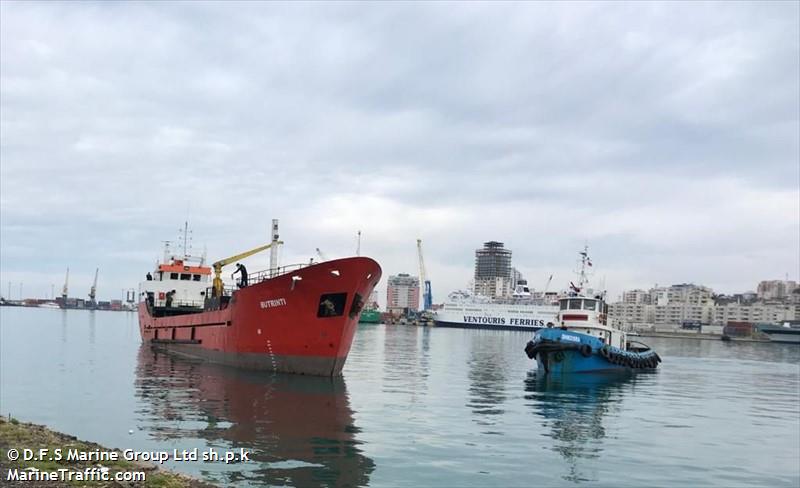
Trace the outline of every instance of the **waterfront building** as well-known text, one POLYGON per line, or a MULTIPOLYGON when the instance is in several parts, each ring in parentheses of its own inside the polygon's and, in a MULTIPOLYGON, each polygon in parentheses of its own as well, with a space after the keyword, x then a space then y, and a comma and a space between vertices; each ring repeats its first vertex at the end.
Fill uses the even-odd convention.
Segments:
POLYGON ((493 298, 509 296, 513 290, 511 261, 512 251, 504 248, 504 243, 495 241, 484 242, 484 247, 475 251, 474 294, 493 298))
POLYGON ((719 325, 724 325, 731 322, 770 323, 777 323, 789 320, 793 320, 797 318, 797 308, 788 302, 758 302, 750 304, 730 303, 724 305, 718 305, 714 307, 713 323, 719 325))
POLYGON ((623 292, 621 303, 610 305, 609 318, 621 327, 634 328, 647 326, 668 327, 678 327, 685 322, 705 323, 710 324, 713 319, 713 291, 707 287, 684 283, 665 287, 655 287, 647 291, 637 289, 623 292))
POLYGON ((713 291, 708 287, 691 284, 680 284, 671 286, 668 291, 668 303, 672 302, 687 303, 693 305, 704 305, 713 304, 713 291))
POLYGON ((419 310, 419 306, 420 286, 418 277, 402 273, 401 274, 390 276, 387 282, 387 312, 398 315, 400 315, 408 311, 415 311, 419 310))
POLYGON ((666 305, 669 300, 669 287, 660 287, 656 286, 649 291, 651 301, 650 303, 654 305, 666 305))
POLYGON ((767 281, 762 281, 758 284, 757 291, 757 297, 762 300, 785 299, 790 298, 792 293, 798 286, 798 282, 787 280, 771 280, 767 281))
POLYGON ((520 271, 513 267, 511 269, 511 283, 512 289, 521 281, 525 281, 524 277, 520 271))
POLYGON ((680 284, 661 288, 655 287, 646 292, 642 290, 632 290, 623 292, 621 302, 609 305, 609 319, 619 327, 634 328, 678 329, 685 323, 704 324, 703 331, 715 330, 711 325, 717 328, 725 325, 729 322, 773 323, 800 318, 800 288, 796 287, 785 296, 782 286, 791 286, 794 282, 786 281, 781 285, 774 282, 761 282, 758 293, 748 292, 731 295, 715 295, 710 288, 691 284, 680 284), (775 296, 771 299, 759 299, 758 296, 775 296))
POLYGON ((639 303, 628 303, 623 301, 618 303, 609 304, 609 317, 612 324, 621 328, 636 328, 642 326, 648 326, 654 323, 655 319, 655 306, 651 304, 639 303))
POLYGON ((636 290, 624 291, 622 297, 622 302, 626 304, 651 304, 651 296, 649 292, 644 290, 638 289, 634 289, 636 290))
POLYGON ((752 304, 758 300, 756 293, 752 292, 747 292, 743 293, 739 293, 730 295, 716 295, 714 298, 715 306, 726 305, 730 303, 734 303, 743 305, 752 304))

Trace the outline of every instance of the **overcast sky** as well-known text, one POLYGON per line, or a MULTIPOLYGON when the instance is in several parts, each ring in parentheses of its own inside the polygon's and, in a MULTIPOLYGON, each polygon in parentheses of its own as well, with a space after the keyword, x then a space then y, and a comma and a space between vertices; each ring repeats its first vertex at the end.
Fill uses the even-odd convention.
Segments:
MULTIPOLYGON (((761 279, 797 279, 800 272, 800 11, 798 2, 632 3, 389 3, 315 4, 160 2, 0 2, 0 294, 18 298, 20 281, 25 297, 58 294, 70 266, 70 296, 86 296, 95 267, 100 267, 99 298, 120 298, 123 289, 136 286, 186 219, 191 223, 195 252, 206 250, 211 261, 266 243, 271 219, 280 218, 283 264, 308 260, 319 246, 329 258, 355 254, 357 230, 362 230, 361 252, 382 264, 381 295, 389 274, 418 274, 416 238, 423 239, 426 266, 437 303, 472 279, 475 250, 488 240, 503 241, 513 252, 513 263, 538 290, 554 274, 551 290, 566 288, 578 252, 587 241, 597 274, 614 297, 626 289, 693 281, 726 293, 753 290, 761 279)), ((268 254, 247 260, 251 271, 267 267, 268 254)))

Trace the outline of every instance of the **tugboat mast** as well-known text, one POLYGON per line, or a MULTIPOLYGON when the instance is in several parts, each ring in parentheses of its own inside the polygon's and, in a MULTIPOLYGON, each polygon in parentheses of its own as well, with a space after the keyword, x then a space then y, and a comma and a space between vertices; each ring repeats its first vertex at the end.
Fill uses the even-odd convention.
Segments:
POLYGON ((577 288, 581 291, 583 291, 585 286, 588 284, 588 280, 587 265, 592 267, 591 261, 588 255, 588 245, 585 244, 583 251, 579 252, 580 258, 580 266, 576 273, 578 275, 578 279, 577 288))

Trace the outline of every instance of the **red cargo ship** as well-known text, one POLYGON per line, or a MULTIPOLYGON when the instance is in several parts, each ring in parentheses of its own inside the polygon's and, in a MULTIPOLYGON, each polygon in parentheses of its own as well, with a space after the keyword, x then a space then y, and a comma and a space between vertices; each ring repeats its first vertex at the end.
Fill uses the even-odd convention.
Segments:
POLYGON ((321 262, 277 267, 277 221, 273 220, 273 243, 206 266, 201 258, 197 264, 189 264, 194 258, 184 255, 182 259, 165 252, 164 260, 140 287, 139 321, 142 340, 177 353, 243 368, 324 376, 340 375, 350 349, 362 307, 381 277, 381 268, 374 260, 364 257, 354 257, 321 262), (224 287, 221 277, 221 267, 271 247, 272 251, 270 269, 253 274, 241 280, 237 289, 224 287), (215 275, 213 282, 209 281, 213 270, 215 275))

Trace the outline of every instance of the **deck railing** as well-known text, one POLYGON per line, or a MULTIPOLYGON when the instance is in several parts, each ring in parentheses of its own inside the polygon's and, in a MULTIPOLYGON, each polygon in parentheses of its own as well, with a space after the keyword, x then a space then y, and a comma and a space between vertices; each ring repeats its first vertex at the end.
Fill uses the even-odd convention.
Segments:
POLYGON ((278 267, 253 273, 248 276, 248 285, 253 285, 272 278, 293 272, 317 263, 298 263, 278 267))

